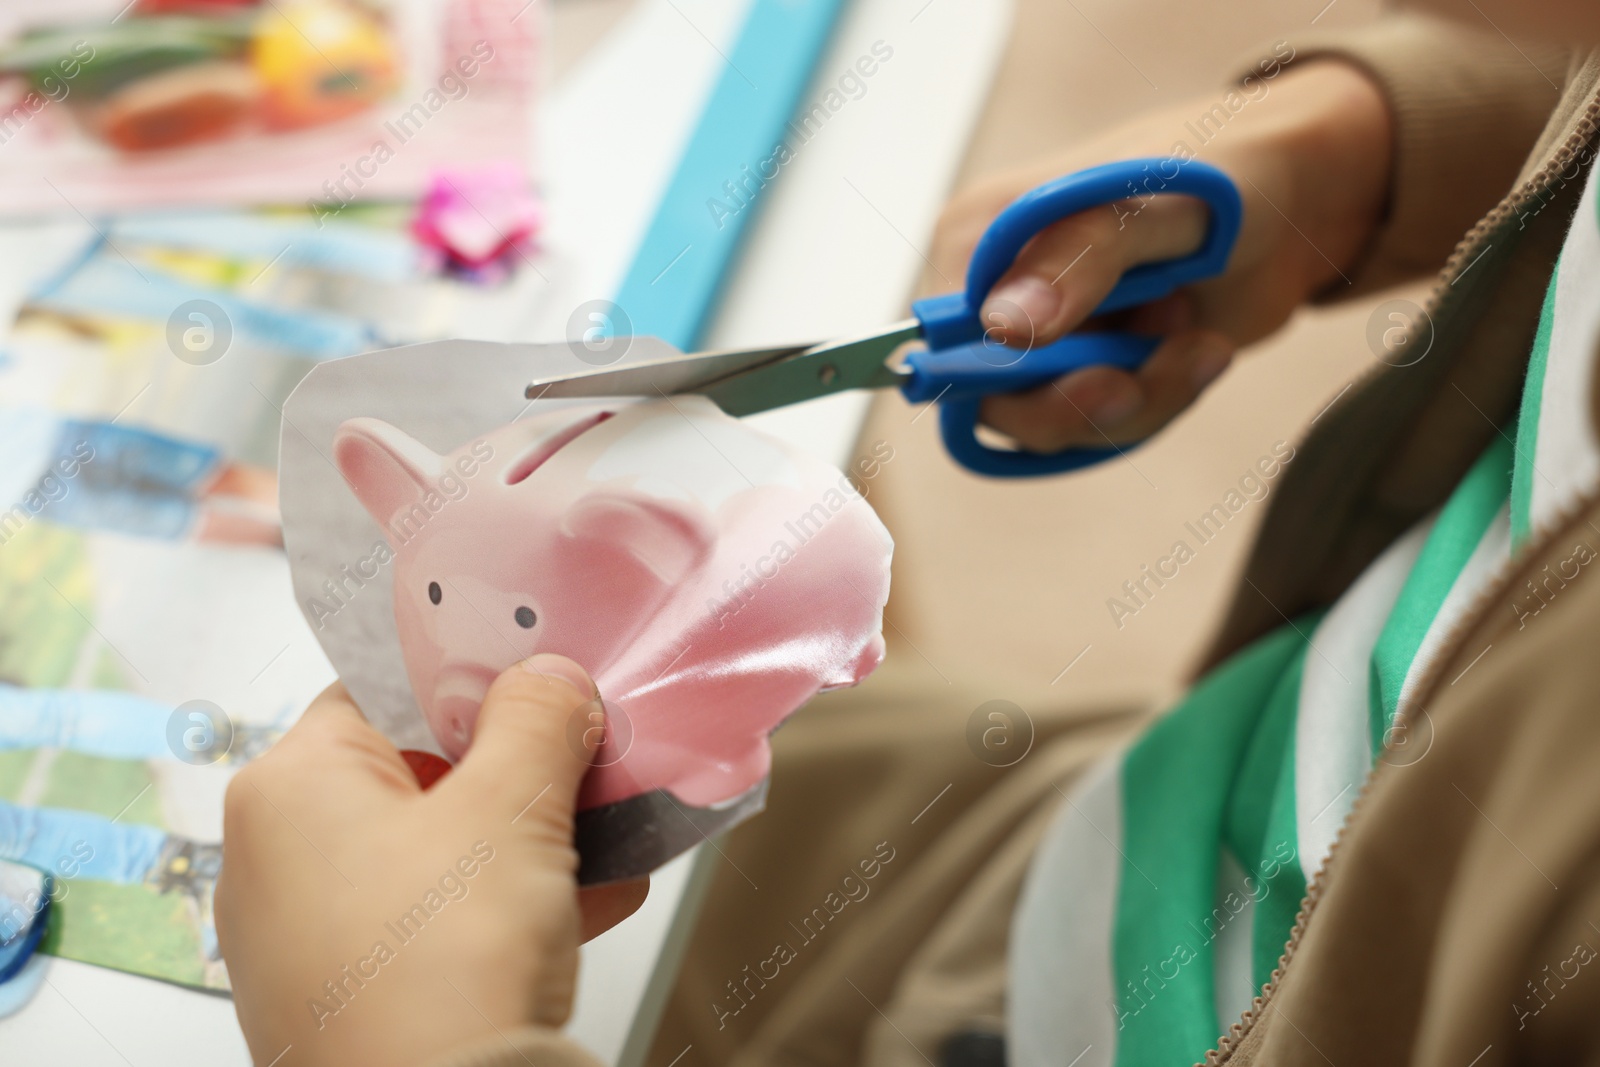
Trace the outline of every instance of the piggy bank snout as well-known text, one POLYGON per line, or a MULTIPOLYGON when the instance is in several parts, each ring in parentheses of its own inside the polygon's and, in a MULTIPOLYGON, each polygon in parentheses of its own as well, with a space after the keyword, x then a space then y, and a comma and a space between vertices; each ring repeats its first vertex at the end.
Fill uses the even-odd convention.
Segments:
POLYGON ((453 759, 461 757, 470 743, 478 712, 489 687, 501 671, 538 650, 538 642, 547 624, 542 603, 529 595, 496 589, 486 578, 457 573, 453 577, 414 558, 404 559, 397 573, 396 620, 412 689, 441 747, 453 759))
POLYGON ((498 672, 485 664, 446 663, 440 671, 431 693, 427 697, 427 714, 436 738, 452 759, 459 759, 469 746, 483 701, 498 672))

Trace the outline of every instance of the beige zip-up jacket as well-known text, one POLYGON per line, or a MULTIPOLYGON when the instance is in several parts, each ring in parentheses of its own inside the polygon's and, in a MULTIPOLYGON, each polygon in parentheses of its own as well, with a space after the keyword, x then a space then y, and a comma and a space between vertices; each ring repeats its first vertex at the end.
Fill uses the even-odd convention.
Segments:
MULTIPOLYGON (((1600 624, 1600 577, 1547 580, 1580 542, 1600 551, 1600 491, 1555 528, 1538 530, 1520 563, 1480 598, 1400 717, 1406 754, 1379 763, 1323 873, 1313 882, 1277 978, 1206 1059, 1212 1064, 1484 1066, 1600 1062, 1600 624), (1537 616, 1521 610, 1531 580, 1547 592, 1537 616)), ((1332 55, 1365 67, 1385 90, 1396 120, 1395 172, 1388 218, 1342 298, 1445 267, 1428 306, 1432 335, 1425 359, 1368 374, 1318 421, 1278 491, 1209 662, 1216 662, 1300 611, 1330 603, 1390 541, 1438 504, 1515 409, 1544 291, 1596 143, 1600 59, 1563 61, 1495 37, 1420 18, 1399 18, 1299 47, 1297 62, 1332 55)), ((865 987, 822 994, 799 978, 759 1040, 739 1053, 746 1062, 886 1062, 861 1035, 872 1014, 855 1000, 889 984, 895 967, 948 931, 914 930, 923 917, 885 903, 872 922, 909 925, 915 936, 860 931, 853 972, 865 987)), ((435 1067, 593 1067, 589 1055, 553 1031, 528 1027, 458 1051, 435 1067)), ((1019 881, 1028 851, 973 843, 973 863, 945 865, 976 879, 1019 881)), ((1036 801, 994 802, 997 842, 1003 828, 1045 825, 1028 807, 1054 799, 1045 776, 1036 801)), ((892 900, 952 899, 923 881, 892 900)), ((993 916, 956 908, 942 921, 995 924, 993 916)), ((778 811, 744 830, 745 837, 782 830, 778 811)), ((1004 960, 971 958, 973 970, 999 975, 1004 960)))
MULTIPOLYGON (((1535 535, 1520 561, 1480 597, 1398 718, 1407 752, 1379 762, 1325 868, 1311 885, 1276 978, 1206 1062, 1234 1064, 1408 1064, 1425 1067, 1600 1063, 1600 937, 1600 581, 1583 572, 1568 582, 1554 571, 1581 545, 1600 548, 1600 486, 1570 514, 1535 535)), ((1426 357, 1410 367, 1379 367, 1318 422, 1269 514, 1211 658, 1212 663, 1282 622, 1280 614, 1330 602, 1389 541, 1440 502, 1488 441, 1515 413, 1543 296, 1596 147, 1600 57, 1573 58, 1558 101, 1509 191, 1455 246, 1427 305, 1434 338, 1426 357)), ((1442 32, 1438 24, 1407 20, 1380 31, 1327 42, 1327 47, 1368 66, 1395 102, 1399 136, 1393 215, 1357 284, 1394 280, 1424 259, 1456 204, 1457 183, 1502 165, 1528 131, 1515 118, 1553 89, 1531 59, 1507 43, 1442 32)), ((1599 396, 1590 398, 1590 416, 1600 422, 1599 396)))

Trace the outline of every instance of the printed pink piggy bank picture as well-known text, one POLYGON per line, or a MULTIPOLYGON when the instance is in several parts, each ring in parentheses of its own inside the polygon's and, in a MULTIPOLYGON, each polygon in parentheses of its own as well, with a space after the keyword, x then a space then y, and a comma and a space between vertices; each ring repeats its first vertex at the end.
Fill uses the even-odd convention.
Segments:
POLYGON ((759 809, 764 799, 772 730, 817 692, 859 683, 883 660, 882 611, 888 592, 892 540, 853 482, 833 467, 732 419, 702 397, 567 409, 510 423, 440 455, 384 421, 359 417, 340 424, 333 442, 333 460, 392 550, 394 613, 410 686, 444 755, 457 761, 471 744, 477 711, 490 683, 501 670, 537 652, 561 653, 581 663, 596 680, 605 705, 580 709, 568 733, 574 747, 600 742, 579 798, 580 879, 589 883, 633 876, 699 840, 711 814, 759 809))

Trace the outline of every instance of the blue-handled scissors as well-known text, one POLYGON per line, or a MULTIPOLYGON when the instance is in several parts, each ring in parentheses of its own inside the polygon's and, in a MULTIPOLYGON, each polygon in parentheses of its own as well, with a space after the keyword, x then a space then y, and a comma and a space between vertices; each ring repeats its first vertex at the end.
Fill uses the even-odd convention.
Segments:
POLYGON ((1149 357, 1161 338, 1117 332, 1078 332, 1036 349, 1002 346, 988 337, 980 313, 988 293, 1035 234, 1059 220, 1097 206, 1158 192, 1190 195, 1207 203, 1211 218, 1200 248, 1186 257, 1138 266, 1126 272, 1095 312, 1099 315, 1149 302, 1224 270, 1239 230, 1242 208, 1236 185, 1221 171, 1201 162, 1152 157, 1107 164, 1056 179, 1027 192, 1002 211, 977 242, 963 291, 914 302, 912 318, 866 336, 811 346, 712 352, 623 363, 575 376, 551 376, 530 383, 527 397, 704 394, 731 415, 742 416, 849 389, 896 387, 913 403, 938 402, 943 440, 952 457, 972 471, 991 476, 1029 476, 1076 470, 1117 454, 1117 449, 1072 449, 1050 454, 1003 450, 984 445, 975 433, 982 397, 1027 389, 1093 364, 1135 369, 1149 357), (907 353, 897 366, 888 361, 903 345, 922 340, 927 347, 907 353))

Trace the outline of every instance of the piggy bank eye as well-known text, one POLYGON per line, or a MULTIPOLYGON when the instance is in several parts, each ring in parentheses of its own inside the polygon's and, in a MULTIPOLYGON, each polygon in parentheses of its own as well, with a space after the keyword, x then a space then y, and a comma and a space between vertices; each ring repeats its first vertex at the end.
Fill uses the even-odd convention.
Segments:
POLYGON ((530 629, 534 627, 537 621, 537 617, 534 611, 530 608, 526 606, 519 606, 514 613, 514 619, 519 626, 525 629, 530 629))
POLYGON ((428 595, 432 604, 436 605, 440 604, 442 597, 442 591, 438 582, 430 582, 428 586, 428 595))

